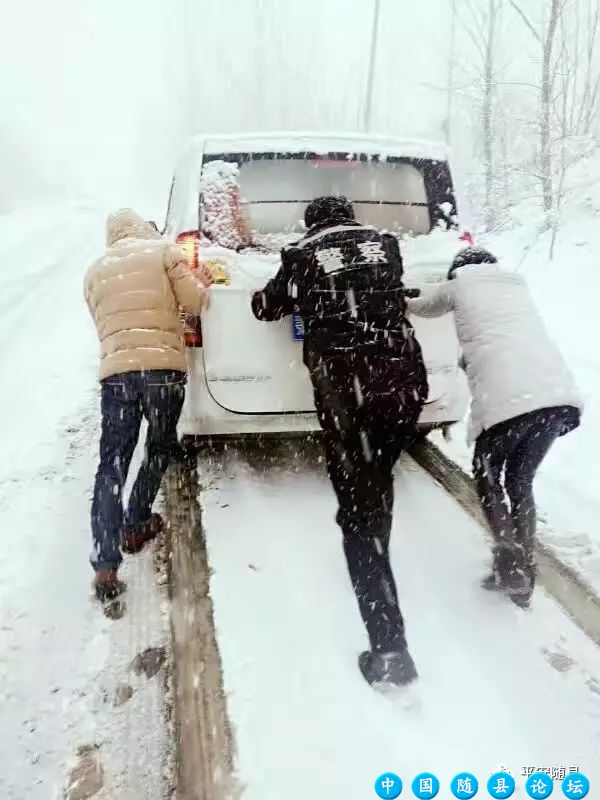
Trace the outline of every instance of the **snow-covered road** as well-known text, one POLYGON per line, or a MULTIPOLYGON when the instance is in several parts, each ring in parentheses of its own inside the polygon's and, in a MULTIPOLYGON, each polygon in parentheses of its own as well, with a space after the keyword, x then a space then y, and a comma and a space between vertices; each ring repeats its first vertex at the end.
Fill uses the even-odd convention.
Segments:
MULTIPOLYGON (((276 457, 232 449, 201 463, 200 473, 218 636, 245 800, 373 797, 373 781, 382 771, 393 770, 408 782, 417 771, 432 770, 442 781, 441 797, 448 797, 447 782, 456 771, 471 770, 482 780, 501 762, 520 777, 521 766, 579 766, 596 785, 600 777, 600 654, 542 592, 528 614, 480 591, 477 580, 487 564, 487 548, 476 525, 408 458, 399 465, 393 557, 411 645, 422 678, 407 700, 383 698, 363 683, 355 662, 365 638, 345 569, 334 513, 334 499, 321 465, 283 446, 276 457)), ((119 623, 106 620, 90 600, 89 499, 96 461, 98 428, 97 343, 80 294, 84 268, 103 247, 103 218, 96 209, 47 209, 20 219, 0 219, 0 425, 0 528, 0 796, 16 800, 45 800, 59 796, 78 746, 93 746, 105 772, 98 800, 162 800, 170 778, 163 774, 169 748, 161 673, 150 679, 129 669, 133 658, 147 647, 168 648, 168 604, 155 579, 152 552, 126 560, 124 575, 129 584, 128 613, 119 623)))
POLYGON ((0 373, 3 379, 0 400, 0 528, 3 534, 0 561, 0 796, 17 800, 46 800, 60 796, 78 747, 98 745, 97 755, 102 766, 105 798, 134 797, 141 783, 149 789, 143 796, 158 800, 164 796, 162 772, 166 759, 163 687, 159 677, 151 681, 128 670, 133 657, 148 646, 166 646, 167 632, 150 552, 128 562, 124 578, 130 585, 128 617, 119 624, 109 622, 91 600, 89 501, 97 456, 97 343, 81 296, 84 269, 103 246, 104 218, 95 211, 68 208, 0 220, 0 373), (130 700, 116 709, 113 703, 119 685, 135 690, 130 700))
POLYGON ((524 796, 522 766, 578 766, 596 786, 600 780, 600 654, 549 598, 539 591, 529 612, 520 611, 501 598, 483 593, 477 581, 488 564, 488 552, 480 530, 436 484, 407 457, 398 465, 396 509, 392 553, 410 644, 422 679, 406 699, 382 697, 364 683, 356 665, 357 653, 367 645, 344 564, 339 534, 334 522, 334 499, 323 470, 287 453, 261 458, 232 450, 223 461, 201 461, 202 499, 210 562, 213 569, 212 593, 230 717, 236 733, 240 782, 247 786, 246 800, 344 797, 360 799, 374 795, 373 782, 380 773, 391 770, 408 782, 421 771, 434 772, 442 782, 441 797, 449 797, 449 781, 457 772, 472 771, 483 784, 497 765, 506 765, 517 778, 517 796, 524 796))

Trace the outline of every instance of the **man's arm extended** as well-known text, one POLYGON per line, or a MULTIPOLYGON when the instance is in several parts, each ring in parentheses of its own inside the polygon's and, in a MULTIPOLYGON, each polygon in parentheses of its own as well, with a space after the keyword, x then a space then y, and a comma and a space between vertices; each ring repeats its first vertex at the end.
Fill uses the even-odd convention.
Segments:
POLYGON ((266 284, 262 291, 255 292, 251 301, 251 306, 254 316, 260 321, 276 321, 287 315, 294 313, 295 309, 298 290, 298 271, 295 253, 295 248, 283 249, 281 256, 282 264, 276 275, 266 284))
POLYGON ((428 292, 422 294, 417 298, 407 298, 407 305, 409 312, 417 316, 424 317, 437 317, 449 313, 454 310, 454 298, 453 285, 450 281, 446 281, 435 288, 428 292))

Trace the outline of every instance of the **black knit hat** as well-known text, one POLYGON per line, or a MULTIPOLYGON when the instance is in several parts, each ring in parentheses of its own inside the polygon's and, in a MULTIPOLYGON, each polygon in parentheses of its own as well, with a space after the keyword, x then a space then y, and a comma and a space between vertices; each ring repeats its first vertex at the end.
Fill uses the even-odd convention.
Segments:
POLYGON ((306 228, 309 229, 318 224, 339 221, 351 221, 355 220, 355 214, 352 205, 345 196, 324 196, 317 198, 310 202, 306 209, 304 219, 306 228))
POLYGON ((452 262, 447 276, 449 280, 454 278, 455 271, 465 266, 483 264, 497 264, 497 258, 490 252, 482 248, 476 247, 469 247, 461 250, 455 257, 452 262))

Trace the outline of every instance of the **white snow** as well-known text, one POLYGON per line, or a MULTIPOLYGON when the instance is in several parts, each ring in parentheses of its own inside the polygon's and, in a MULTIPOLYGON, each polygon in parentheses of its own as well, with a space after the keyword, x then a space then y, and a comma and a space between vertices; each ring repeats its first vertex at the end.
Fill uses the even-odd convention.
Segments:
POLYGON ((338 149, 341 143, 349 154, 363 153, 367 155, 374 154, 384 156, 403 156, 409 158, 430 158, 442 161, 448 159, 448 148, 444 143, 419 139, 408 139, 378 134, 350 133, 346 132, 304 131, 300 130, 295 132, 243 133, 232 135, 208 134, 197 137, 190 143, 191 147, 212 154, 272 151, 279 152, 313 152, 319 154, 325 154, 338 149))
POLYGON ((522 767, 578 765, 594 785, 600 778, 600 698, 597 693, 600 654, 542 591, 537 592, 530 612, 522 612, 505 600, 482 592, 477 581, 489 564, 489 554, 480 531, 447 494, 408 459, 402 459, 397 470, 395 519, 391 550, 410 645, 420 672, 420 684, 395 697, 380 696, 363 681, 355 660, 367 643, 345 567, 339 531, 334 521, 335 500, 323 469, 290 460, 257 467, 252 458, 230 451, 221 468, 203 463, 205 522, 213 576, 211 584, 229 709, 237 741, 239 777, 250 800, 341 797, 359 800, 372 795, 375 778, 385 771, 397 772, 407 785, 421 770, 436 773, 444 788, 458 771, 472 771, 482 783, 500 762, 510 769, 520 786, 515 796, 524 797, 522 767), (557 653, 566 657, 567 672, 559 673, 548 661, 557 653))
MULTIPOLYGON (((392 769, 408 780, 421 770, 435 771, 446 785, 452 775, 465 768, 483 778, 501 761, 519 777, 522 766, 579 766, 593 782, 600 779, 597 754, 600 743, 600 654, 541 590, 528 614, 481 592, 477 582, 489 559, 480 530, 408 459, 399 464, 392 554, 411 644, 422 681, 402 699, 381 697, 362 682, 355 659, 366 640, 344 566, 333 495, 323 472, 292 461, 263 470, 232 455, 221 470, 206 468, 203 493, 219 642, 223 658, 229 707, 237 738, 239 772, 249 798, 289 797, 368 796, 378 773, 392 769), (566 672, 550 665, 560 656, 566 672)), ((156 586, 150 552, 126 561, 124 576, 129 583, 128 615, 118 623, 106 620, 90 600, 89 507, 98 440, 97 342, 80 293, 84 269, 103 250, 104 210, 71 205, 0 218, 0 288, 3 389, 1 398, 0 523, 5 534, 0 552, 0 702, 2 709, 0 791, 13 800, 58 798, 78 746, 97 743, 106 772, 103 797, 143 795, 157 800, 164 795, 163 768, 168 756, 161 677, 147 681, 130 673, 130 660, 144 648, 168 643, 163 595, 156 586), (134 697, 119 709, 112 708, 113 691, 122 682, 133 686, 134 697)), ((521 264, 522 247, 536 240, 531 224, 488 241, 491 247, 526 271, 548 321, 570 359, 589 402, 583 427, 557 445, 540 473, 538 496, 555 544, 592 577, 599 541, 594 539, 597 506, 598 360, 594 336, 581 335, 581 319, 594 320, 598 283, 596 261, 600 237, 595 231, 595 196, 567 205, 554 266, 546 264, 547 236, 540 237, 521 264)), ((277 269, 277 256, 254 253, 246 257, 223 248, 207 248, 202 255, 225 258, 252 289, 277 269)), ((470 454, 454 440, 451 451, 466 465, 470 454)))
MULTIPOLYGON (((163 800, 169 747, 162 674, 150 680, 131 674, 129 663, 144 647, 168 645, 166 595, 157 587, 151 551, 125 561, 128 613, 120 622, 107 621, 91 600, 89 508, 98 444, 97 342, 80 291, 84 269, 103 249, 104 209, 69 201, 80 196, 130 207, 161 222, 175 158, 199 130, 244 131, 244 140, 201 136, 206 151, 271 148, 274 139, 247 131, 276 130, 280 148, 328 151, 327 130, 357 130, 363 123, 370 20, 342 0, 176 3, 109 0, 98 2, 4 3, 0 74, 3 122, 0 132, 0 530, 0 797, 12 800, 58 800, 78 746, 97 744, 106 783, 97 800, 163 800), (122 683, 135 690, 129 702, 115 709, 111 698, 122 683)), ((420 769, 437 772, 445 789, 451 774, 467 768, 483 779, 501 762, 520 777, 521 766, 579 765, 595 785, 600 777, 600 655, 551 601, 539 591, 530 614, 481 592, 476 583, 489 558, 480 533, 446 495, 405 459, 399 466, 393 557, 411 645, 421 673, 420 685, 404 699, 382 698, 363 683, 354 662, 365 637, 345 571, 331 490, 322 471, 293 462, 263 472, 233 455, 222 470, 206 469, 204 497, 220 646, 238 746, 238 765, 248 800, 373 796, 373 780, 383 770, 397 770, 407 782, 420 769)), ((548 265, 549 234, 539 235, 539 204, 525 200, 506 214, 506 231, 486 239, 509 263, 526 272, 549 326, 571 362, 588 403, 582 428, 555 445, 536 482, 546 538, 600 589, 599 501, 600 367, 596 334, 600 288, 600 153, 571 169, 555 261, 548 265)), ((391 135, 344 134, 348 150, 446 158, 446 147, 426 141, 451 133, 466 185, 480 185, 479 93, 470 91, 478 54, 465 40, 472 32, 459 21, 455 86, 469 85, 446 107, 449 7, 447 0, 384 4, 375 65, 372 127, 391 135)), ((537 76, 536 40, 509 18, 501 50, 509 68, 498 96, 497 144, 506 145, 502 217, 536 151, 537 92, 526 88, 537 76)), ((259 289, 278 267, 277 256, 210 248, 202 254, 225 259, 239 287, 259 289)), ((424 281, 440 278, 456 245, 449 238, 405 243, 406 267, 424 281)), ((184 189, 176 204, 196 224, 195 194, 184 189)), ((447 450, 468 467, 471 459, 457 432, 447 450)), ((480 194, 467 197, 477 217, 480 194)), ((189 168, 188 179, 196 190, 199 176, 189 168)), ((530 174, 526 193, 539 192, 530 174)))
POLYGON ((238 179, 239 171, 239 165, 221 161, 213 161, 204 165, 201 176, 200 185, 200 191, 203 201, 203 219, 202 232, 211 241, 220 246, 235 251, 238 247, 249 244, 249 232, 244 230, 244 222, 241 211, 238 179))
MULTIPOLYGON (((269 0, 241 5, 235 0, 173 4, 164 0, 155 0, 151 7, 140 0, 107 0, 99 6, 60 0, 45 8, 33 0, 26 0, 16 5, 5 5, 3 46, 0 52, 4 123, 0 136, 0 210, 11 209, 38 197, 85 195, 102 198, 113 205, 133 205, 145 215, 163 214, 174 162, 186 139, 202 131, 280 131, 289 139, 295 130, 361 130, 365 96, 365 73, 369 56, 369 38, 365 30, 364 14, 349 13, 344 0, 283 4, 269 0), (331 41, 331 30, 336 30, 336 41, 353 43, 341 49, 331 41)), ((440 139, 445 106, 437 86, 445 57, 445 47, 423 47, 431 37, 432 19, 441 32, 447 18, 444 0, 428 0, 407 11, 389 4, 380 33, 375 79, 373 128, 400 138, 440 139)))
MULTIPOLYGON (((271 252, 264 252, 256 248, 249 248, 239 252, 221 244, 200 244, 199 255, 201 261, 216 260, 225 265, 231 279, 231 289, 253 291, 263 288, 266 282, 275 275, 281 264, 279 252, 279 248, 301 238, 298 234, 290 236, 283 233, 281 238, 275 237, 263 237, 267 240, 258 242, 271 252)), ((435 231, 426 236, 403 237, 400 243, 404 264, 406 284, 411 286, 438 282, 445 279, 451 260, 461 248, 456 231, 435 231)), ((228 289, 217 285, 215 291, 229 291, 228 289)), ((224 233, 226 240, 230 233, 228 228, 224 233)))
POLYGON ((0 460, 0 526, 3 536, 0 558, 0 795, 17 800, 46 800, 60 796, 78 747, 97 743, 105 774, 105 792, 97 797, 133 796, 141 784, 149 786, 146 796, 159 799, 165 794, 162 773, 167 757, 162 674, 149 681, 131 674, 128 664, 141 649, 167 644, 167 631, 150 552, 127 562, 122 576, 129 584, 127 617, 118 622, 107 620, 91 598, 89 511, 98 448, 97 343, 82 297, 83 270, 103 249, 104 217, 98 210, 66 206, 38 210, 36 214, 0 217, 1 372, 3 376, 0 409, 2 449, 0 460), (111 703, 118 684, 130 684, 135 691, 132 699, 116 710, 111 703))

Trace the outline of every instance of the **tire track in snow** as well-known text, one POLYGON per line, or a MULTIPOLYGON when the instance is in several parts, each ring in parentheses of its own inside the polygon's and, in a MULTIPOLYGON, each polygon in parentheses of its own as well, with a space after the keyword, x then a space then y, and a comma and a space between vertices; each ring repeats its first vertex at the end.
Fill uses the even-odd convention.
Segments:
POLYGON ((171 622, 174 657, 174 677, 175 697, 174 708, 177 757, 177 797, 181 800, 233 800, 240 795, 233 776, 233 739, 227 714, 223 688, 220 655, 215 635, 212 603, 209 592, 209 570, 197 496, 199 490, 197 469, 192 460, 183 465, 176 464, 171 467, 165 483, 165 496, 168 519, 168 545, 170 552, 171 622))
POLYGON ((334 522, 335 498, 314 451, 305 458, 294 444, 276 446, 275 452, 228 448, 220 459, 199 459, 204 489, 202 495, 217 637, 222 660, 228 709, 237 742, 236 774, 249 800, 278 797, 284 787, 287 800, 341 796, 358 800, 371 793, 375 776, 390 768, 407 780, 424 769, 436 772, 444 785, 460 769, 472 770, 483 780, 501 760, 518 776, 523 765, 576 764, 594 780, 600 780, 597 750, 600 745, 600 699, 594 690, 600 673, 600 653, 540 589, 529 612, 522 612, 504 599, 481 592, 477 579, 489 564, 489 552, 478 527, 435 482, 407 458, 399 463, 394 529, 391 550, 411 646, 422 678, 416 688, 419 703, 408 709, 404 702, 381 697, 363 682, 355 661, 365 637, 344 565, 339 532, 334 522))

